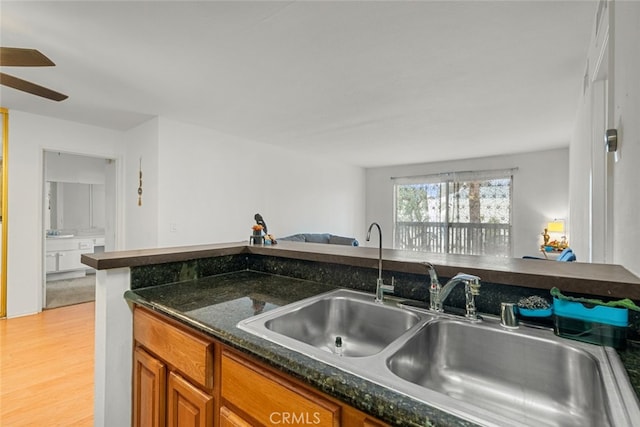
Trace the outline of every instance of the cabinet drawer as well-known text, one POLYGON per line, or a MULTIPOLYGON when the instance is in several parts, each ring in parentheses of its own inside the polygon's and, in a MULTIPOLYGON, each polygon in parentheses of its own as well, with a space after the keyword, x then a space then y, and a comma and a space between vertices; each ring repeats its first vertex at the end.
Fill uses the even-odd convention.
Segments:
POLYGON ((335 426, 340 426, 340 407, 333 403, 277 375, 230 352, 223 351, 221 361, 221 392, 222 398, 263 425, 268 426, 276 424, 281 424, 335 426))
POLYGON ((196 383, 207 389, 213 389, 213 342, 209 341, 170 324, 144 309, 136 307, 134 314, 134 337, 137 342, 148 350, 156 355, 196 383))

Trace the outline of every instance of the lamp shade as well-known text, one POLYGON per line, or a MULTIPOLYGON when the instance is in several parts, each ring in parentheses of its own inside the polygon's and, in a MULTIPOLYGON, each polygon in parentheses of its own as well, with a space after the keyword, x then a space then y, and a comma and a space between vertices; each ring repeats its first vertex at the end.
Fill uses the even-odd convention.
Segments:
POLYGON ((564 221, 552 221, 554 222, 549 222, 547 226, 547 231, 550 232, 560 233, 564 232, 564 221))

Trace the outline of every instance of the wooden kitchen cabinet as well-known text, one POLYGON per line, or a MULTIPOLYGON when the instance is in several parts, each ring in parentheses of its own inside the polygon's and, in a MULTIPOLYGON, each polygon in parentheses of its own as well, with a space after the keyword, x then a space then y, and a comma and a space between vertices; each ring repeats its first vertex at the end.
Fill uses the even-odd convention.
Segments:
POLYGON ((214 343, 146 310, 136 307, 134 314, 134 338, 135 342, 133 380, 133 415, 132 426, 137 427, 212 427, 214 418, 213 361, 214 343))
POLYGON ((166 367, 164 363, 150 355, 140 347, 134 349, 133 386, 133 425, 138 426, 161 427, 165 425, 165 414, 166 410, 165 401, 166 367))
POLYGON ((250 423, 246 421, 239 415, 235 413, 230 409, 223 405, 220 409, 220 427, 254 427, 250 423))
POLYGON ((200 390, 190 383, 174 372, 170 372, 167 387, 167 427, 204 427, 213 425, 214 407, 214 400, 212 396, 200 390))
POLYGON ((291 425, 361 427, 387 427, 388 425, 356 409, 318 391, 262 363, 231 349, 223 348, 221 352, 221 388, 221 397, 220 420, 221 426, 235 427, 258 426, 291 425))
POLYGON ((303 425, 340 426, 340 406, 307 389, 277 374, 230 351, 223 350, 221 361, 221 393, 222 399, 240 410, 261 425, 266 426, 282 424, 287 425, 303 425))
POLYGON ((373 417, 362 412, 352 407, 348 406, 344 406, 342 416, 342 426, 347 427, 389 427, 389 425, 378 420, 373 417))
POLYGON ((297 425, 345 427, 386 427, 386 424, 313 388, 308 385, 202 334, 193 332, 186 326, 174 320, 136 305, 134 312, 134 321, 133 426, 166 427, 253 427, 283 425, 297 425))

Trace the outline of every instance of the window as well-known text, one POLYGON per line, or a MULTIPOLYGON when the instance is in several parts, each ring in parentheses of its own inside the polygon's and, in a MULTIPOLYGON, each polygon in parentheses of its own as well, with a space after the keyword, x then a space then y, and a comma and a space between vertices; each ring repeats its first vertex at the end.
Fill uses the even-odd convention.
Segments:
POLYGON ((431 252, 478 255, 511 256, 511 234, 512 190, 513 170, 494 171, 462 172, 405 178, 394 178, 394 247, 400 249, 431 252))

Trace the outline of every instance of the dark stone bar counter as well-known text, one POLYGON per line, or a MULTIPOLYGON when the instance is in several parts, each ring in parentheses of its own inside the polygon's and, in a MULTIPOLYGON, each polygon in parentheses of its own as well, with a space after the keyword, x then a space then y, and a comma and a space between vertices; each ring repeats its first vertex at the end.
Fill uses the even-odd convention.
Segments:
MULTIPOLYGON (((161 312, 262 360, 357 408, 392 424, 405 425, 469 425, 473 424, 374 384, 239 330, 235 324, 263 310, 267 310, 339 287, 349 288, 374 293, 378 271, 378 249, 372 248, 290 242, 282 242, 274 246, 256 246, 239 243, 114 252, 83 255, 82 262, 98 270, 130 269, 130 290, 125 292, 126 300, 161 312)), ((383 276, 386 283, 395 282, 394 297, 425 305, 428 301, 428 273, 424 261, 435 266, 442 283, 460 272, 477 275, 482 279, 482 289, 476 301, 478 312, 498 315, 501 302, 515 302, 523 296, 537 295, 550 299, 549 289, 557 286, 564 294, 607 299, 629 298, 640 302, 640 280, 621 266, 547 261, 417 253, 384 249, 383 254, 383 276)), ((640 335, 640 319, 636 311, 630 313, 628 349, 618 351, 636 393, 640 394, 640 344, 634 340, 640 335)), ((453 310, 464 307, 465 301, 462 289, 454 289, 447 302, 453 310)))

